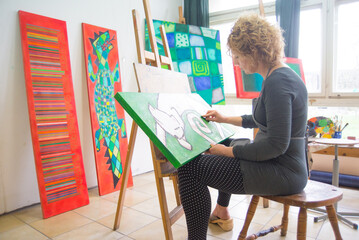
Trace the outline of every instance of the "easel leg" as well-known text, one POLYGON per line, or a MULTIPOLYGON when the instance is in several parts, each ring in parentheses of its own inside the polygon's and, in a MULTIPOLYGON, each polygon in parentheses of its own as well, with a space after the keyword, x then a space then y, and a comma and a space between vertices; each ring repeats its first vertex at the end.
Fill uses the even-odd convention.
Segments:
POLYGON ((154 145, 151 141, 150 146, 151 144, 151 149, 154 168, 156 184, 157 186, 158 197, 160 206, 163 225, 165 234, 166 240, 172 240, 173 238, 171 226, 171 222, 169 213, 168 208, 164 185, 163 181, 163 177, 161 176, 161 172, 160 165, 157 159, 154 145))
POLYGON ((138 128, 138 125, 133 121, 131 129, 130 137, 129 141, 128 150, 126 157, 126 161, 122 177, 122 181, 120 191, 117 207, 113 229, 113 230, 117 230, 119 228, 120 220, 122 213, 126 189, 128 181, 128 178, 130 170, 132 159, 133 152, 135 141, 136 136, 138 128))
POLYGON ((171 176, 171 180, 172 180, 175 193, 176 200, 177 206, 181 206, 181 202, 179 193, 178 184, 178 175, 174 175, 176 176, 171 176))
POLYGON ((268 208, 269 206, 269 200, 267 199, 263 199, 263 208, 268 208))

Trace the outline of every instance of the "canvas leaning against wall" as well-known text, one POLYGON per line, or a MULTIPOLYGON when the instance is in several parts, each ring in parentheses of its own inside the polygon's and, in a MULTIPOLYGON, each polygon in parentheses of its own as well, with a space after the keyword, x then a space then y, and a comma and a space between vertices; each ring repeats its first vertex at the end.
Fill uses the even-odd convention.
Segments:
POLYGON ((159 93, 128 93, 117 93, 115 96, 116 100, 123 106, 126 111, 146 134, 154 144, 171 163, 177 168, 188 162, 210 148, 210 144, 216 144, 226 139, 234 134, 233 130, 226 124, 205 121, 201 116, 209 110, 210 106, 196 93, 189 94, 159 93))
POLYGON ((24 71, 31 132, 37 177, 43 216, 47 218, 88 204, 89 200, 83 163, 78 127, 73 88, 68 45, 66 22, 22 11, 19 11, 20 26, 24 71))
MULTIPOLYGON (((124 110, 114 98, 114 93, 122 91, 120 75, 117 40, 116 31, 83 23, 83 35, 86 71, 92 131, 94 149, 96 165, 99 194, 104 195, 119 190, 121 185, 121 177, 126 158, 128 145, 125 121, 124 110)), ((133 180, 130 172, 128 186, 133 186, 133 180)))
MULTIPOLYGON (((258 97, 262 88, 263 78, 260 74, 256 73, 251 74, 247 74, 238 66, 234 65, 234 72, 236 88, 236 92, 237 98, 241 98, 252 99, 258 97)), ((302 62, 300 59, 294 58, 289 58, 285 57, 284 61, 288 66, 300 76, 305 84, 305 79, 302 62)))
MULTIPOLYGON (((162 43, 159 26, 164 25, 173 64, 174 70, 188 75, 191 91, 197 93, 209 104, 220 104, 224 106, 225 102, 223 76, 220 38, 219 31, 213 29, 158 20, 153 20, 153 22, 158 49, 160 55, 165 55, 162 43)), ((147 50, 150 50, 150 44, 148 30, 146 24, 145 31, 145 45, 147 50)))

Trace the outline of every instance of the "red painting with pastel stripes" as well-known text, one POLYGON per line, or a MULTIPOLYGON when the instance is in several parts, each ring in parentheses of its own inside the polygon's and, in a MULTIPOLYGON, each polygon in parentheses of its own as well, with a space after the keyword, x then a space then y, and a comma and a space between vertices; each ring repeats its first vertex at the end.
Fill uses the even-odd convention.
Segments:
POLYGON ((46 218, 89 204, 89 200, 83 164, 74 96, 67 35, 66 22, 22 11, 19 11, 20 27, 25 78, 30 124, 38 184, 43 215, 46 218))

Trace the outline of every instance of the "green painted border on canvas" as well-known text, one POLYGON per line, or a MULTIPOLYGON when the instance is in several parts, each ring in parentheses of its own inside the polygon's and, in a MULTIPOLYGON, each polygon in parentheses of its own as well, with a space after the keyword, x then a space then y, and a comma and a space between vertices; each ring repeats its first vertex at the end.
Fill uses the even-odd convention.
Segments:
MULTIPOLYGON (((148 104, 143 104, 138 96, 145 96, 147 95, 158 96, 158 94, 150 93, 116 93, 115 98, 122 106, 126 111, 141 128, 171 163, 177 168, 183 165, 189 161, 193 159, 206 150, 210 148, 210 143, 205 140, 197 134, 192 134, 188 133, 190 128, 185 128, 187 140, 192 143, 196 143, 197 144, 192 144, 193 148, 192 150, 187 150, 183 148, 174 148, 172 143, 172 150, 168 150, 166 146, 159 140, 155 133, 156 131, 155 127, 150 127, 156 125, 154 119, 152 123, 148 123, 149 118, 144 121, 142 118, 147 118, 146 115, 149 114, 148 108, 148 104), (134 106, 128 103, 132 101, 132 102, 141 103, 134 106), (133 100, 129 99, 129 95, 136 96, 138 97, 133 97, 132 96, 133 100), (181 159, 177 159, 176 156, 181 156, 181 159), (141 112, 141 118, 138 113, 138 112, 141 112), (198 141, 199 138, 202 141, 198 141)), ((233 131, 224 125, 220 124, 231 134, 226 134, 225 139, 219 136, 215 136, 216 134, 214 123, 207 123, 207 126, 211 128, 214 133, 209 137, 213 140, 214 138, 216 142, 220 142, 233 135, 233 131)), ((168 147, 171 143, 177 142, 177 146, 178 144, 177 139, 166 133, 166 142, 168 147)), ((156 99, 147 101, 149 103, 153 106, 157 107, 156 99)), ((191 110, 187 111, 184 112, 186 117, 190 112, 195 113, 191 110)), ((207 105, 204 100, 198 97, 199 100, 203 101, 203 103, 207 105)), ((182 119, 186 123, 187 125, 187 120, 182 119)), ((208 104, 208 110, 210 107, 208 104)), ((199 114, 196 115, 199 117, 199 114)))

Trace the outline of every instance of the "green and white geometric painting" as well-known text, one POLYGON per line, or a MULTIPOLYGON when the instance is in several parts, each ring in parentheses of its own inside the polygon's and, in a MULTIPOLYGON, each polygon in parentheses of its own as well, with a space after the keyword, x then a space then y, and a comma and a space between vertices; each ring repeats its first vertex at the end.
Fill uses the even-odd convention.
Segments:
MULTIPOLYGON (((221 48, 219 31, 213 29, 158 20, 153 20, 156 39, 160 55, 165 55, 162 43, 160 31, 159 29, 161 25, 164 25, 173 64, 174 70, 188 75, 191 91, 198 93, 209 105, 218 104, 225 105, 225 100, 223 86, 223 76, 222 67, 221 48)), ((145 39, 146 49, 150 51, 150 44, 148 32, 146 24, 145 31, 145 39)))
POLYGON ((227 124, 223 124, 212 122, 208 122, 200 116, 204 114, 211 108, 197 93, 182 94, 150 93, 118 92, 114 97, 168 160, 177 168, 188 162, 210 148, 210 144, 216 144, 228 138, 234 134, 233 130, 227 124))

